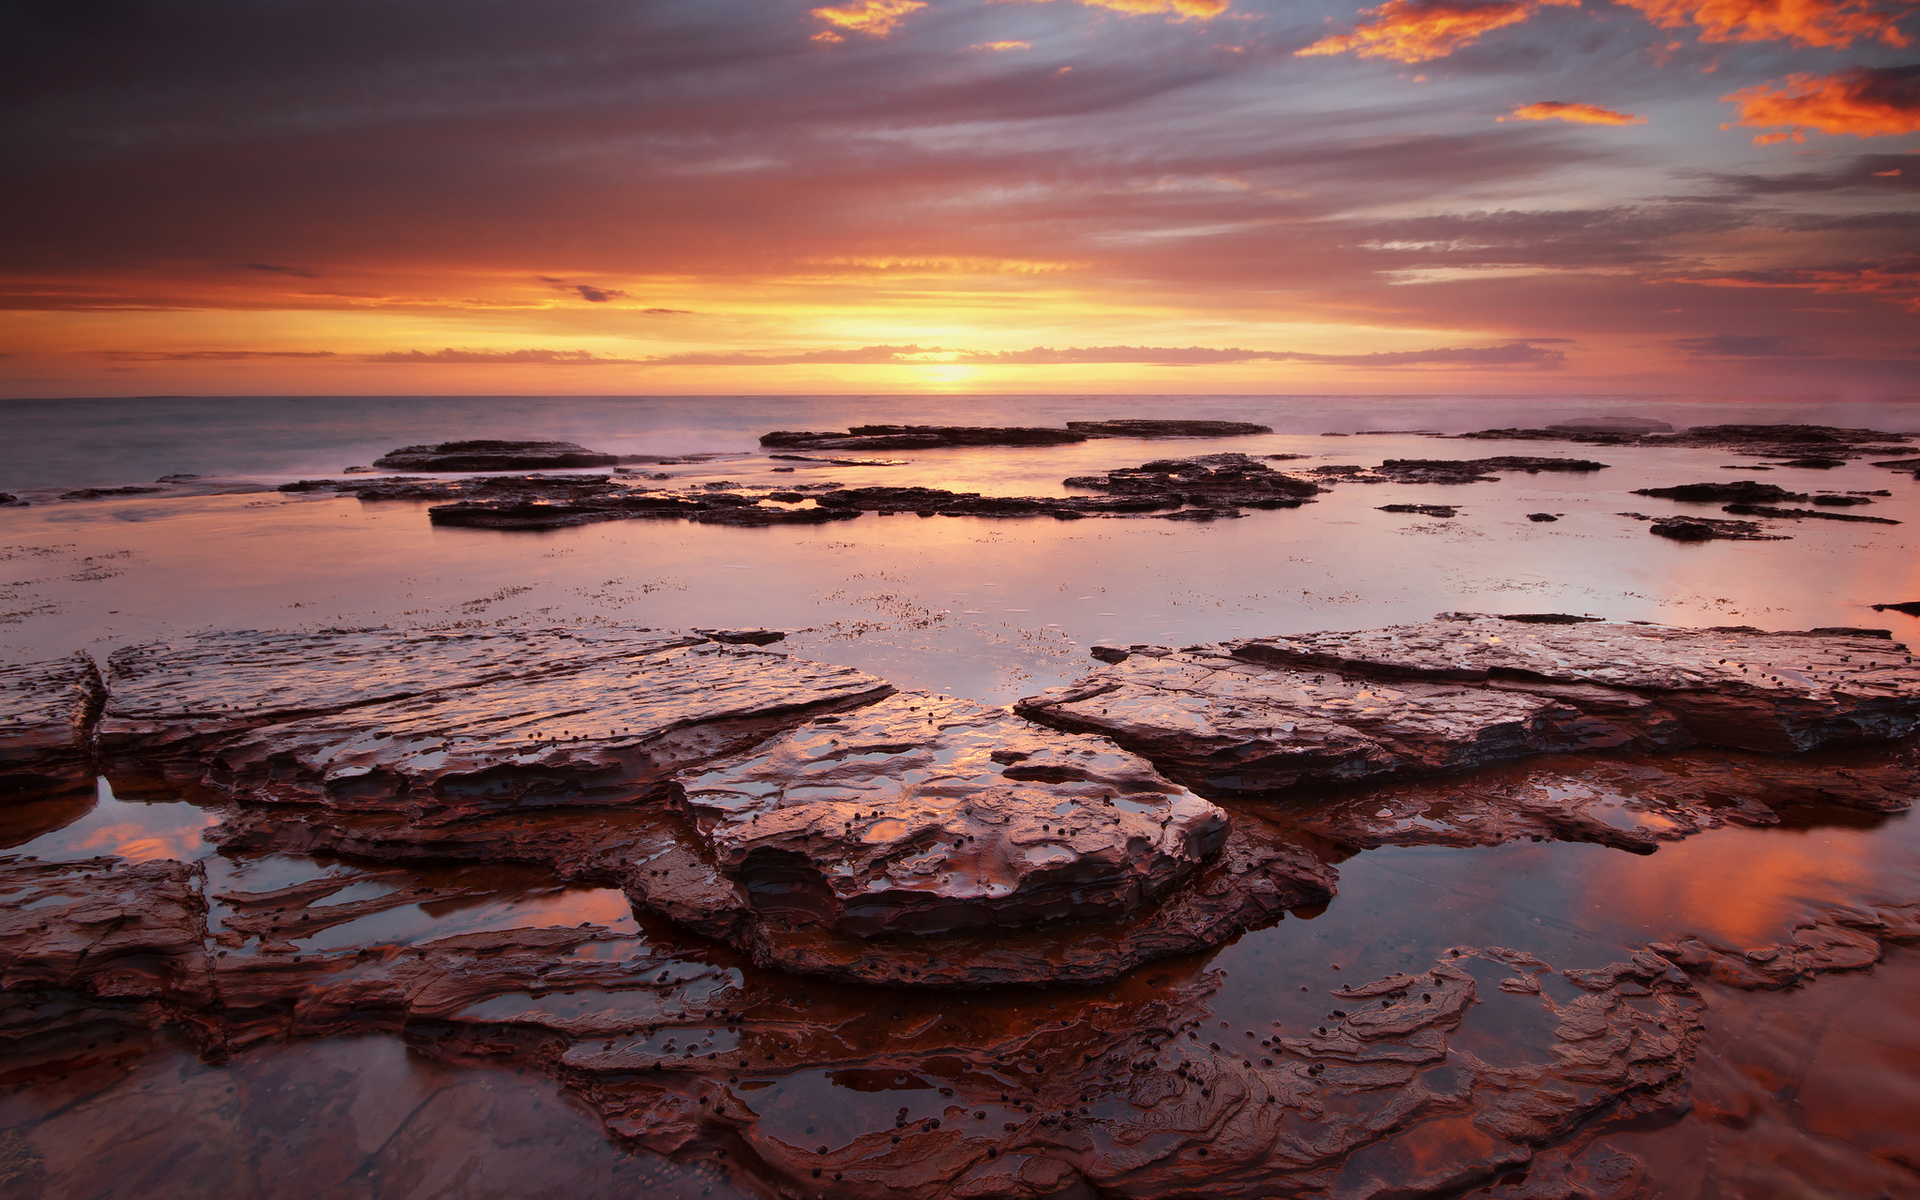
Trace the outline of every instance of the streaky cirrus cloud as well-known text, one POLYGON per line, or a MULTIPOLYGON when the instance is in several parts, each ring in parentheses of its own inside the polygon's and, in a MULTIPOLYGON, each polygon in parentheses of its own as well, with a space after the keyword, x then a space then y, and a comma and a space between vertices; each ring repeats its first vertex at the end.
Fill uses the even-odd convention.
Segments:
POLYGON ((1847 47, 1856 39, 1878 39, 1890 45, 1904 47, 1911 42, 1894 24, 1907 10, 1888 10, 1868 0, 1617 0, 1641 12, 1659 28, 1673 30, 1691 24, 1699 29, 1699 39, 1706 42, 1746 42, 1782 40, 1806 46, 1847 47))
POLYGON ((1025 50, 1031 48, 1031 42, 1023 40, 1009 40, 973 44, 968 49, 974 51, 986 51, 993 52, 1002 51, 1025 50))
MULTIPOLYGON (((925 0, 849 0, 843 4, 813 8, 810 15, 835 27, 879 38, 890 36, 908 14, 927 7, 925 0)), ((815 36, 815 40, 828 41, 844 40, 841 35, 833 30, 825 30, 815 36)))
POLYGON ((1377 8, 1361 10, 1370 19, 1356 26, 1352 32, 1326 37, 1294 52, 1298 56, 1324 56, 1351 52, 1363 58, 1387 58, 1411 64, 1445 57, 1498 29, 1522 23, 1543 7, 1580 7, 1580 0, 1389 0, 1377 8))
MULTIPOLYGON (((1517 107, 1509 115, 1512 119, 1533 121, 1558 120, 1582 124, 1623 125, 1646 124, 1646 117, 1624 113, 1591 104, 1556 101, 1543 101, 1517 107)), ((1501 122, 1510 117, 1500 117, 1501 122)))
POLYGON ((1920 63, 1884 68, 1853 67, 1828 75, 1791 74, 1783 85, 1763 84, 1741 89, 1720 98, 1738 106, 1737 120, 1721 125, 1722 130, 1740 126, 1773 130, 1754 136, 1755 145, 1768 145, 1787 141, 1804 142, 1806 131, 1867 137, 1898 135, 1920 131, 1920 63))
POLYGON ((1127 364, 1194 365, 1276 362, 1365 367, 1432 366, 1556 368, 1565 362, 1565 352, 1535 344, 1566 341, 1554 338, 1531 338, 1488 347, 1429 349, 1346 354, 1232 348, 1127 346, 1036 348, 1008 351, 974 351, 913 344, 837 348, 795 352, 693 352, 635 358, 601 355, 585 350, 520 349, 510 350, 444 348, 436 351, 395 351, 365 356, 368 362, 424 365, 681 366, 922 365, 941 363, 973 366, 1127 364))

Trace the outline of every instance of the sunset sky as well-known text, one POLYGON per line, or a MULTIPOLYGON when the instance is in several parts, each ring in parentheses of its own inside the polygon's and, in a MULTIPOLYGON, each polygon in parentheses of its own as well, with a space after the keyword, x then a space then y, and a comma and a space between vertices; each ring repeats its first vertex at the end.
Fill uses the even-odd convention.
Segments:
POLYGON ((1829 393, 1850 398, 1920 394, 1920 11, 1867 0, 1311 0, 800 0, 188 0, 182 3, 16 3, 0 16, 6 162, 0 366, 4 395, 923 392, 1829 393))

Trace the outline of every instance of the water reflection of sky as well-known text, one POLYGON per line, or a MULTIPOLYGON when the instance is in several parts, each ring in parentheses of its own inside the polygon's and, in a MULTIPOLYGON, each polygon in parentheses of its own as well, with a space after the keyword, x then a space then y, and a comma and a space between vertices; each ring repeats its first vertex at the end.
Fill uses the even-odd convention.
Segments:
MULTIPOLYGON (((107 779, 98 780, 96 799, 69 804, 73 816, 64 823, 6 847, 6 852, 56 861, 115 855, 137 862, 170 859, 190 860, 210 855, 213 848, 202 840, 201 833, 222 819, 220 812, 184 802, 117 799, 107 779)), ((48 802, 50 808, 65 802, 48 802)))

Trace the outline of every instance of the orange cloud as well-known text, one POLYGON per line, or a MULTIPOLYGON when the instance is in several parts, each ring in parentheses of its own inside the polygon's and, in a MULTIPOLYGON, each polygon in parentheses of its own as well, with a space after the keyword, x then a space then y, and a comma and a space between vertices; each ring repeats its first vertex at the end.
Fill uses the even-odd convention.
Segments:
POLYGON ((1877 38, 1892 46, 1907 46, 1911 41, 1894 26, 1901 13, 1874 8, 1869 0, 1619 0, 1624 4, 1643 12, 1659 29, 1677 29, 1690 22, 1700 29, 1699 39, 1708 42, 1747 42, 1786 39, 1800 45, 1840 47, 1850 46, 1855 38, 1877 38))
POLYGON ((1754 136, 1754 144, 1765 145, 1787 141, 1804 142, 1806 130, 1863 137, 1898 135, 1920 131, 1920 64, 1888 68, 1853 67, 1827 76, 1790 75, 1784 86, 1756 85, 1720 97, 1738 106, 1738 120, 1720 126, 1724 130, 1736 125, 1764 129, 1786 126, 1754 136))
POLYGON ((1676 278, 1669 281, 1718 288, 1797 289, 1820 294, 1868 295, 1889 301, 1910 312, 1920 313, 1920 254, 1902 257, 1840 265, 1726 272, 1722 274, 1676 278))
MULTIPOLYGON (((925 0, 850 0, 844 4, 811 9, 811 15, 840 28, 880 38, 890 36, 907 14, 927 7, 925 0)), ((826 29, 812 39, 822 41, 842 41, 841 35, 826 29)))
MULTIPOLYGON (((1646 124, 1646 117, 1619 112, 1594 105, 1556 101, 1544 101, 1518 107, 1510 114, 1513 119, 1535 121, 1558 119, 1574 123, 1612 125, 1646 124)), ((1509 117, 1500 117, 1501 122, 1509 117)))
POLYGON ((974 51, 1007 51, 1031 49, 1031 43, 1024 40, 1012 40, 975 44, 968 48, 974 51))
POLYGON ((1230 7, 1230 0, 1079 0, 1084 6, 1104 8, 1120 12, 1139 15, 1169 13, 1177 20, 1209 20, 1225 12, 1230 7))
POLYGON ((1364 58, 1389 58, 1410 64, 1445 57, 1494 30, 1525 22, 1542 7, 1578 7, 1581 0, 1496 0, 1490 3, 1477 3, 1472 0, 1389 0, 1377 8, 1362 10, 1371 19, 1358 25, 1351 33, 1327 37, 1295 52, 1299 56, 1324 56, 1350 52, 1364 58))

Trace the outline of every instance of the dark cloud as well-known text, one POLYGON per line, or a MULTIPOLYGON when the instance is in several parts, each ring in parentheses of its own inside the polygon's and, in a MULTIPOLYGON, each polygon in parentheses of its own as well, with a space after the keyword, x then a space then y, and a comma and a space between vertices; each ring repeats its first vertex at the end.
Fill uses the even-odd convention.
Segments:
POLYGON ((247 270, 277 274, 309 279, 315 279, 319 277, 318 272, 302 267, 263 263, 246 263, 243 268, 247 270))
POLYGON ((1720 174, 1707 177, 1722 187, 1749 195, 1793 195, 1848 191, 1880 191, 1903 192, 1920 191, 1920 159, 1913 155, 1867 154, 1857 156, 1836 169, 1828 171, 1802 171, 1771 175, 1751 174, 1720 174))
POLYGON ((1671 339, 1669 344, 1691 355, 1707 357, 1767 358, 1795 358, 1816 356, 1818 352, 1808 347, 1797 338, 1787 335, 1744 335, 1722 334, 1702 337, 1671 339))

